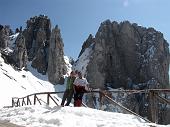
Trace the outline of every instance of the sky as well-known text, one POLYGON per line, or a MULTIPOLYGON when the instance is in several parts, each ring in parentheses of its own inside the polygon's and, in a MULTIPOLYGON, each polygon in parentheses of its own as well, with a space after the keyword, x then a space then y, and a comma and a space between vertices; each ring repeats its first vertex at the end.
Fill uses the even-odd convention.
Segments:
POLYGON ((100 23, 108 19, 112 21, 116 21, 120 22, 123 21, 128 20, 132 23, 136 23, 145 27, 153 27, 157 30, 162 32, 166 40, 170 43, 170 28, 169 30, 170 22, 170 18, 167 13, 170 12, 170 0, 0 0, 0 24, 6 25, 10 25, 14 29, 21 26, 26 27, 26 20, 34 16, 42 14, 47 15, 51 20, 53 28, 57 24, 61 30, 61 32, 64 44, 65 55, 73 57, 75 59, 77 58, 81 49, 83 43, 87 38, 91 34, 95 35, 100 25, 100 23))

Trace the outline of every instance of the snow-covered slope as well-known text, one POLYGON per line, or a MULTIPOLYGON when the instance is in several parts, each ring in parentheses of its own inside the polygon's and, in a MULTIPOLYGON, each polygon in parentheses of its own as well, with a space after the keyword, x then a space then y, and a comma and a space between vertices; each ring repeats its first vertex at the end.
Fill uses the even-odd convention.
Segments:
POLYGON ((19 33, 16 33, 14 34, 10 36, 9 35, 10 41, 10 43, 8 45, 11 50, 13 50, 13 49, 15 45, 16 38, 18 37, 19 33))
POLYGON ((13 52, 15 45, 16 38, 18 37, 19 33, 16 33, 14 34, 10 36, 9 35, 9 40, 8 47, 4 49, 3 50, 4 53, 8 54, 13 52))
POLYGON ((48 82, 47 76, 45 74, 44 76, 38 73, 28 64, 28 67, 29 71, 23 71, 25 70, 19 71, 14 70, 11 66, 4 63, 2 58, 0 56, 0 98, 1 104, 0 102, 0 107, 6 106, 10 106, 11 104, 11 98, 14 97, 21 97, 25 96, 29 94, 40 92, 50 91, 54 91, 55 90, 53 85, 52 84, 48 82))
MULTIPOLYGON (((157 125, 152 123, 147 123, 143 120, 133 115, 124 114, 118 113, 114 113, 102 111, 97 110, 88 108, 80 107, 82 108, 66 107, 58 107, 38 106, 31 106, 33 107, 28 106, 30 107, 25 107, 6 109, 1 109, 0 112, 0 118, 4 120, 8 120, 13 123, 14 123, 28 127, 151 127, 151 125, 156 127, 160 127, 157 125)), ((159 126, 162 127, 164 126, 159 126)))
POLYGON ((64 56, 64 60, 66 64, 67 70, 67 72, 66 76, 68 76, 72 70, 72 65, 71 65, 68 57, 66 56, 64 56))
MULTIPOLYGON (((22 70, 23 71, 18 71, 9 65, 5 64, 3 59, 2 58, 0 53, 0 98, 1 104, 0 102, 0 107, 7 106, 11 106, 12 102, 11 104, 12 97, 23 97, 27 95, 35 93, 51 91, 50 92, 58 91, 62 90, 63 91, 65 86, 60 86, 56 88, 55 86, 48 81, 48 76, 46 75, 42 75, 36 71, 36 70, 31 67, 31 62, 27 64, 28 71, 22 70)), ((12 35, 9 37, 10 39, 8 46, 8 48, 3 51, 7 53, 13 52, 13 50, 15 46, 15 41, 19 34, 20 33, 15 33, 17 34, 12 35)), ((71 65, 67 56, 64 57, 66 63, 68 74, 67 72, 66 77, 71 71, 71 65)), ((61 94, 60 97, 62 96, 61 94)))
POLYGON ((86 69, 88 68, 86 68, 90 60, 91 56, 93 52, 93 48, 94 44, 92 44, 92 45, 85 49, 85 51, 83 53, 74 64, 72 68, 74 69, 72 70, 77 70, 82 72, 83 75, 86 75, 86 69))

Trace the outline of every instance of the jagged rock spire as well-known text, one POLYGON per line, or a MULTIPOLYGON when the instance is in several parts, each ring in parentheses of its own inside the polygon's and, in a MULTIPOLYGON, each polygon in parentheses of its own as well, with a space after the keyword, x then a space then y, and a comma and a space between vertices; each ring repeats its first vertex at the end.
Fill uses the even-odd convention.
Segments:
POLYGON ((61 37, 60 30, 57 25, 52 31, 50 39, 49 53, 48 66, 48 75, 49 81, 53 83, 54 84, 60 83, 59 82, 61 77, 66 73, 66 69, 64 59, 64 54, 63 49, 64 45, 61 37))
POLYGON ((3 49, 7 48, 9 41, 10 30, 9 26, 4 26, 0 25, 0 48, 3 49))
POLYGON ((16 45, 14 49, 13 56, 14 62, 15 60, 16 65, 19 69, 23 69, 21 68, 26 67, 27 59, 28 58, 27 55, 27 51, 25 43, 25 38, 21 32, 16 39, 15 44, 16 42, 16 45))

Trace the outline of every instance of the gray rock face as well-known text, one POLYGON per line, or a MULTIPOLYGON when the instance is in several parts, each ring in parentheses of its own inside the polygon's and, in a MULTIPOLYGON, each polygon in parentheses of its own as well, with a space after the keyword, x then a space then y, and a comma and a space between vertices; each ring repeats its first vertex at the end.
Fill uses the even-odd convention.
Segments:
POLYGON ((47 47, 43 45, 38 49, 37 53, 34 58, 32 62, 32 67, 37 68, 37 70, 40 74, 41 73, 45 75, 47 71, 48 63, 48 48, 45 48, 47 47))
POLYGON ((116 22, 111 22, 108 20, 101 24, 97 33, 95 37, 95 42, 93 54, 87 67, 87 78, 92 85, 92 87, 100 88, 104 88, 106 84, 114 88, 124 87, 125 88, 129 88, 128 83, 128 79, 132 80, 132 84, 146 83, 150 80, 156 80, 159 85, 164 88, 168 86, 169 82, 168 69, 169 71, 169 50, 167 41, 163 38, 163 34, 159 32, 152 28, 146 28, 139 26, 136 24, 132 24, 127 21, 123 22, 119 24, 116 22))
POLYGON ((28 58, 27 55, 27 50, 25 44, 25 37, 21 34, 23 33, 20 33, 17 38, 15 42, 16 44, 15 48, 14 49, 14 53, 13 51, 12 58, 13 58, 15 62, 17 67, 20 69, 23 69, 21 68, 26 67, 27 59, 28 58))
POLYGON ((34 17, 29 19, 27 22, 27 27, 23 32, 23 33, 25 37, 26 47, 28 51, 28 57, 31 62, 32 60, 32 67, 36 68, 38 72, 44 74, 47 72, 48 62, 48 51, 50 38, 51 30, 51 23, 47 16, 41 15, 37 17, 37 16, 34 17))
POLYGON ((49 81, 53 83, 54 84, 56 84, 60 82, 60 78, 66 73, 66 68, 64 60, 64 54, 63 49, 64 45, 61 37, 60 31, 57 25, 52 31, 50 41, 49 51, 48 68, 48 75, 49 81))
POLYGON ((27 21, 27 26, 25 30, 23 31, 24 33, 24 35, 26 39, 26 46, 30 53, 31 51, 31 54, 35 50, 40 46, 41 46, 41 44, 47 40, 51 39, 50 38, 51 28, 51 23, 47 16, 40 15, 40 16, 36 17, 38 16, 33 17, 28 20, 27 21))
POLYGON ((10 30, 9 26, 4 26, 0 25, 0 48, 3 49, 7 48, 9 41, 10 30))

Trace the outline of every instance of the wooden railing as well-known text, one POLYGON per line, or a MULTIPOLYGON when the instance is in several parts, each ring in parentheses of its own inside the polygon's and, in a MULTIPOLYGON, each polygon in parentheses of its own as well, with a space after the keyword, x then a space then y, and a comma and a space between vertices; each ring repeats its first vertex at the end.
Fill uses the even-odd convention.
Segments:
MULTIPOLYGON (((157 106, 156 106, 158 102, 164 103, 170 105, 170 100, 167 99, 159 95, 162 93, 170 93, 170 89, 148 89, 146 90, 111 90, 107 91, 95 90, 89 91, 91 92, 86 92, 87 94, 98 93, 100 96, 100 98, 104 97, 109 100, 109 102, 114 104, 116 105, 127 112, 131 114, 133 114, 149 122, 151 121, 155 123, 158 121, 157 115, 157 106), (150 115, 149 117, 150 121, 145 118, 142 117, 137 114, 129 109, 125 107, 119 103, 118 103, 106 94, 109 92, 112 93, 118 93, 116 92, 123 93, 133 94, 136 93, 144 93, 149 95, 149 99, 150 115)), ((42 105, 42 103, 44 103, 48 105, 53 102, 57 106, 61 104, 59 104, 59 100, 54 96, 53 95, 64 93, 64 91, 60 91, 62 92, 46 92, 30 94, 30 95, 21 98, 13 97, 12 100, 12 107, 17 107, 27 105, 34 105, 38 104, 42 105), (45 101, 41 99, 38 96, 40 95, 45 95, 47 99, 45 101), (32 98, 32 99, 29 98, 33 97, 32 98)), ((83 106, 87 107, 86 104, 83 103, 83 106)))
POLYGON ((44 92, 31 94, 24 97, 19 98, 17 97, 13 97, 12 100, 12 107, 17 107, 27 105, 36 105, 38 102, 41 106, 43 101, 45 103, 48 105, 50 104, 50 100, 52 100, 52 102, 54 102, 57 106, 60 105, 56 102, 58 101, 56 97, 54 96, 53 98, 52 94, 56 94, 63 93, 65 92, 63 91, 59 92, 44 92), (47 98, 46 101, 44 101, 39 98, 38 99, 38 95, 46 95, 47 98), (32 101, 33 100, 32 102, 30 98, 33 97, 32 101))

